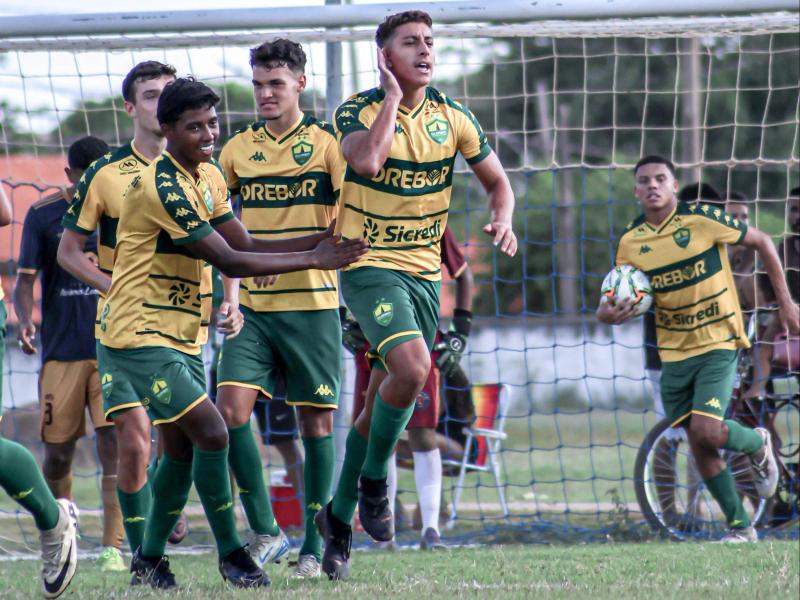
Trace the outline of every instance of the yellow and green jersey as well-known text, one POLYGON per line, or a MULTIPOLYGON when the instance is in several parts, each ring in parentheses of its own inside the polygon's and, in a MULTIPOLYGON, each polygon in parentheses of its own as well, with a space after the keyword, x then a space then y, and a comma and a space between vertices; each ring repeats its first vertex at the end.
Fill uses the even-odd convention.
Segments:
POLYGON ((653 288, 658 350, 662 361, 678 361, 718 349, 736 349, 750 346, 744 332, 742 315, 725 244, 740 244, 748 227, 715 206, 680 203, 663 223, 655 227, 640 216, 627 227, 620 240, 616 258, 616 265, 631 265, 645 272, 653 288))
MULTIPOLYGON (((458 151, 473 166, 490 154, 491 150, 480 126, 470 111, 434 88, 428 86, 422 103, 410 110, 402 106, 398 109, 394 136, 388 157, 377 175, 372 179, 363 177, 347 166, 340 196, 340 207, 337 228, 345 238, 365 238, 369 245, 368 253, 346 269, 368 266, 404 271, 421 278, 435 281, 441 279, 440 241, 447 224, 455 160, 458 151)), ((353 96, 338 108, 335 115, 335 125, 340 140, 354 132, 368 130, 380 111, 384 97, 383 89, 373 89, 353 96)))
MULTIPOLYGON (((124 194, 132 180, 139 175, 151 163, 130 143, 98 159, 89 166, 80 179, 71 203, 62 221, 65 228, 87 236, 98 231, 98 267, 109 276, 112 274, 117 236, 117 228, 124 194)), ((95 335, 100 338, 99 321, 103 308, 104 300, 101 296, 98 302, 95 335)))
POLYGON ((125 197, 119 219, 112 284, 101 317, 99 341, 106 347, 120 349, 153 346, 168 347, 190 354, 199 354, 207 339, 212 297, 211 265, 193 256, 184 246, 212 234, 212 227, 233 218, 223 173, 217 163, 200 163, 196 176, 189 173, 166 152, 132 181, 125 197))
MULTIPOLYGON (((336 216, 338 199, 344 168, 344 163, 332 126, 309 115, 303 115, 284 135, 276 136, 271 133, 265 120, 253 123, 233 136, 222 150, 220 161, 232 193, 239 195, 241 203, 241 220, 252 236, 261 239, 280 239, 307 235, 325 230, 336 216)), ((252 278, 244 278, 240 284, 240 303, 259 312, 333 309, 339 306, 336 272, 313 269, 282 274, 274 285, 261 288, 255 285, 252 278)))

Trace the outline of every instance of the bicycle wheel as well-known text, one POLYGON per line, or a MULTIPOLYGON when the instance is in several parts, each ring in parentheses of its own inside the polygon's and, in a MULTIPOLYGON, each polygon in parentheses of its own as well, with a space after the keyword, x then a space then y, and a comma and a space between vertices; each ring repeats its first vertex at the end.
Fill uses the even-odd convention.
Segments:
MULTIPOLYGON (((724 516, 706 488, 695 466, 684 431, 670 428, 668 419, 663 419, 648 433, 637 454, 634 472, 635 493, 643 515, 654 530, 674 538, 683 539, 687 537, 712 538, 722 534, 727 528, 724 516)), ((754 525, 759 526, 766 514, 766 501, 758 497, 752 484, 752 477, 748 457, 740 453, 721 451, 733 474, 740 495, 754 525)))

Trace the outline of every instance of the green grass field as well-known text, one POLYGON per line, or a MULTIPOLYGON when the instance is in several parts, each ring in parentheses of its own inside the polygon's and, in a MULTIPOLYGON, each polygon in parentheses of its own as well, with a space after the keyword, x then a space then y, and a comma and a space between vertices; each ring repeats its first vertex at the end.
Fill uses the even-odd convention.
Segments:
MULTIPOLYGON (((267 568, 273 580, 273 592, 288 600, 322 597, 394 598, 527 598, 536 595, 551 598, 682 598, 723 598, 727 600, 761 598, 797 598, 800 593, 800 546, 797 541, 764 541, 758 544, 731 546, 692 543, 608 544, 565 546, 531 545, 452 549, 445 553, 428 554, 413 550, 390 552, 354 552, 352 579, 346 582, 288 580, 289 569, 282 564, 267 568)), ((212 599, 263 597, 263 592, 233 590, 222 583, 212 554, 173 557, 172 564, 182 590, 168 594, 128 588, 126 573, 102 574, 91 561, 81 561, 78 574, 63 598, 147 598, 154 597, 212 599)), ((0 597, 26 599, 37 597, 37 561, 23 562, 0 562, 0 597)))

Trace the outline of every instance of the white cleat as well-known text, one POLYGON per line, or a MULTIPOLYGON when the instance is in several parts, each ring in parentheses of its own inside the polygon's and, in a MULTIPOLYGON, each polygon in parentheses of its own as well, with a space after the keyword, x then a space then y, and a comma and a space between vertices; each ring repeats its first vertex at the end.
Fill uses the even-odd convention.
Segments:
POLYGON ((309 579, 321 577, 321 562, 313 555, 300 555, 297 564, 291 578, 298 579, 309 579))
POLYGON ((277 563, 290 551, 290 543, 284 532, 280 530, 279 535, 255 534, 248 545, 247 549, 253 560, 262 568, 268 563, 277 563))
POLYGON ((774 455, 770 432, 767 429, 759 427, 754 430, 763 438, 763 447, 754 453, 749 455, 754 481, 754 486, 760 498, 765 499, 771 498, 775 494, 779 475, 777 463, 774 455))
POLYGON ((75 521, 70 512, 69 501, 65 499, 56 500, 59 506, 59 518, 57 524, 53 529, 41 532, 40 537, 42 548, 42 588, 45 598, 56 598, 62 594, 71 581, 75 573, 77 565, 77 545, 75 521))
POLYGON ((745 528, 731 528, 726 535, 718 541, 720 543, 733 544, 758 542, 758 537, 754 527, 750 526, 745 528))

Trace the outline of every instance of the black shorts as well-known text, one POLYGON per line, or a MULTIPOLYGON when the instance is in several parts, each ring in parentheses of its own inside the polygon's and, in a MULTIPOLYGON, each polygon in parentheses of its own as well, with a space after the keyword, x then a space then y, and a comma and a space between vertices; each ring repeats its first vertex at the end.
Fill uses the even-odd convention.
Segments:
POLYGON ((272 445, 298 439, 299 435, 295 408, 286 404, 286 389, 281 377, 276 384, 273 399, 269 400, 260 395, 255 404, 253 412, 256 418, 260 434, 265 445, 272 445))

